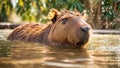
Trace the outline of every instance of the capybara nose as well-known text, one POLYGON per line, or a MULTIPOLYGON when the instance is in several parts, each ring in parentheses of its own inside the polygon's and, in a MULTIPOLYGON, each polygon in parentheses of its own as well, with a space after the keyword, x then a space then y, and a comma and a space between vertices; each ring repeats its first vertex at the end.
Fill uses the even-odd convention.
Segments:
POLYGON ((79 29, 86 33, 90 30, 90 27, 82 27, 79 29))

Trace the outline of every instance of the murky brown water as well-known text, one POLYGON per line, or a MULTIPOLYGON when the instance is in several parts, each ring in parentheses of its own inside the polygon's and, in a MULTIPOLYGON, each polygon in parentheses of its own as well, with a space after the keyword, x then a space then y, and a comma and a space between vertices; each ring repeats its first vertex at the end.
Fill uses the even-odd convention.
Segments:
POLYGON ((10 30, 0 30, 0 68, 120 68, 120 35, 110 35, 93 34, 93 35, 90 41, 86 47, 85 49, 75 49, 61 48, 46 46, 40 44, 34 43, 30 43, 14 41, 15 42, 7 41, 6 39, 7 35, 12 31, 10 30))

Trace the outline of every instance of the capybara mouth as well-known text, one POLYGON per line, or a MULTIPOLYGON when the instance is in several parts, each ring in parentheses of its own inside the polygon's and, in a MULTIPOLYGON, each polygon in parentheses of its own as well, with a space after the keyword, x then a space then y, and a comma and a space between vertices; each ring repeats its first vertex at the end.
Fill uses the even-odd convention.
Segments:
POLYGON ((77 46, 81 46, 86 42, 81 42, 81 41, 77 43, 77 46))
POLYGON ((87 38, 85 38, 79 41, 76 45, 78 47, 83 47, 87 42, 88 44, 89 38, 88 36, 87 38))
POLYGON ((79 48, 84 46, 87 42, 83 42, 83 40, 81 43, 81 41, 77 43, 76 47, 80 47, 79 48))

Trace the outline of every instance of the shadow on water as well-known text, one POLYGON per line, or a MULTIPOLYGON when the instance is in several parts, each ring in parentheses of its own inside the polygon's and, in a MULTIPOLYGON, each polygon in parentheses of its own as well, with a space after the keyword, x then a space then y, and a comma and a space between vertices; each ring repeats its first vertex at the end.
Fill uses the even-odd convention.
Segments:
POLYGON ((52 47, 39 44, 35 43, 30 43, 15 41, 9 41, 5 40, 6 36, 4 36, 3 40, 0 40, 0 68, 119 68, 120 66, 120 38, 119 40, 120 35, 99 35, 95 34, 91 39, 90 43, 85 47, 87 48, 79 49, 72 49, 64 48, 52 47))

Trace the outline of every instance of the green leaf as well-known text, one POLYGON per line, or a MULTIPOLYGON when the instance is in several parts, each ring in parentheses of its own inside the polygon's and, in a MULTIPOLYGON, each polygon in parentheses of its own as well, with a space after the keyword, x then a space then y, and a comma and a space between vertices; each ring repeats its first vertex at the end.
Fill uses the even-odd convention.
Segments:
POLYGON ((1 12, 1 16, 5 22, 6 20, 7 22, 7 15, 5 10, 2 10, 1 12))

